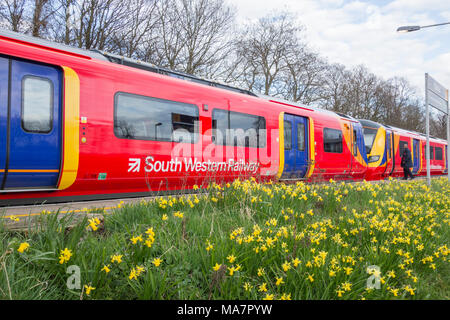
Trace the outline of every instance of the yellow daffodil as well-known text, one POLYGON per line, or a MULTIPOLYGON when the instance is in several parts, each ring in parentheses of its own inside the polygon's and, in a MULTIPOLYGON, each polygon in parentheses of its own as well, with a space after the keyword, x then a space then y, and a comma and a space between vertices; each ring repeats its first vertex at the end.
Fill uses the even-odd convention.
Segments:
POLYGON ((265 300, 273 300, 274 299, 274 295, 272 294, 266 294, 266 296, 262 299, 265 300))
POLYGON ((266 288, 267 284, 265 283, 261 284, 259 287, 259 291, 262 292, 267 292, 267 286, 266 288))
POLYGON ((90 286, 86 285, 84 286, 86 294, 87 295, 89 296, 91 292, 92 291, 96 289, 96 288, 93 287, 89 285, 90 286))
POLYGON ((159 267, 159 266, 163 261, 162 259, 156 258, 151 262, 157 267, 159 267))
POLYGON ((122 261, 122 259, 123 255, 113 255, 111 258, 111 263, 118 262, 116 263, 121 263, 122 261))
POLYGON ((18 252, 22 253, 27 250, 28 250, 29 246, 30 247, 29 243, 25 242, 23 242, 23 244, 22 242, 17 250, 18 252))
POLYGON ((278 286, 282 284, 284 284, 283 277, 279 277, 281 278, 276 278, 276 286, 278 286))
POLYGON ((60 251, 59 262, 61 264, 63 264, 69 261, 72 255, 72 251, 67 248, 64 248, 66 249, 60 251))
POLYGON ((263 277, 261 276, 265 275, 265 273, 264 268, 258 268, 257 276, 258 275, 259 277, 263 277))

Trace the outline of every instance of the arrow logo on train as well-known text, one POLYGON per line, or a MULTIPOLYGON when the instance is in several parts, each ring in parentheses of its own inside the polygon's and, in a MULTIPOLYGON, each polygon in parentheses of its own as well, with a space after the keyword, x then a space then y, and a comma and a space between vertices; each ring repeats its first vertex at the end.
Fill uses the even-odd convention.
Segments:
POLYGON ((141 159, 139 158, 129 158, 129 164, 128 172, 139 172, 140 170, 141 159))

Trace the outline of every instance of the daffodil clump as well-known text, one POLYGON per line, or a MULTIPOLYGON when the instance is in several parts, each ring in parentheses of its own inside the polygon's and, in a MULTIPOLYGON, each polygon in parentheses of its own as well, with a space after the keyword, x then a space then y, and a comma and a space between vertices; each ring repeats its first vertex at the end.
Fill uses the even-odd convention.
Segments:
POLYGON ((378 183, 361 182, 347 183, 331 180, 323 184, 261 182, 253 178, 247 180, 238 179, 224 184, 213 183, 192 188, 197 194, 157 197, 134 204, 122 204, 102 219, 88 218, 68 230, 65 224, 70 218, 58 220, 50 214, 45 215, 46 227, 26 234, 21 238, 2 230, 3 262, 8 273, 0 273, 0 298, 27 298, 78 299, 82 296, 91 299, 262 299, 266 300, 319 299, 447 299, 449 290, 450 185, 445 178, 435 179, 429 188, 424 181, 389 181, 378 183), (79 266, 82 286, 79 290, 66 288, 69 266, 79 266), (20 275, 25 281, 10 281, 20 275))

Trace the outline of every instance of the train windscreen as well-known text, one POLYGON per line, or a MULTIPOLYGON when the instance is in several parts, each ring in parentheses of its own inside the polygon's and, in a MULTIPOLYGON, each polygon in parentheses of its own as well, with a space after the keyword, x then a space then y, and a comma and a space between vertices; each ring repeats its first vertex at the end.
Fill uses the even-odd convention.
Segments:
POLYGON ((367 127, 363 127, 364 138, 366 153, 369 154, 370 154, 378 129, 371 128, 367 127))

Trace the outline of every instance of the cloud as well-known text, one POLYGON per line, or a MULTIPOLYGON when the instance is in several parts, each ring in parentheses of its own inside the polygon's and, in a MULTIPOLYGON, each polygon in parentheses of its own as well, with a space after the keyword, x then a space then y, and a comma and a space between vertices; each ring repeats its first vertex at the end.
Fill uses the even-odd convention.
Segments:
POLYGON ((402 25, 423 25, 445 22, 450 20, 450 5, 448 1, 436 0, 383 0, 379 1, 337 0, 304 0, 300 1, 288 0, 271 1, 243 0, 227 0, 237 6, 239 17, 249 17, 255 19, 278 10, 288 10, 296 13, 299 17, 300 22, 306 27, 304 33, 309 45, 332 63, 337 62, 345 65, 350 68, 359 64, 364 64, 374 73, 386 79, 392 77, 405 77, 413 85, 419 89, 419 94, 423 94, 424 86, 424 73, 428 72, 445 86, 450 88, 450 43, 446 43, 450 35, 450 25, 441 27, 429 28, 416 32, 404 34, 397 33, 396 29, 402 25))

